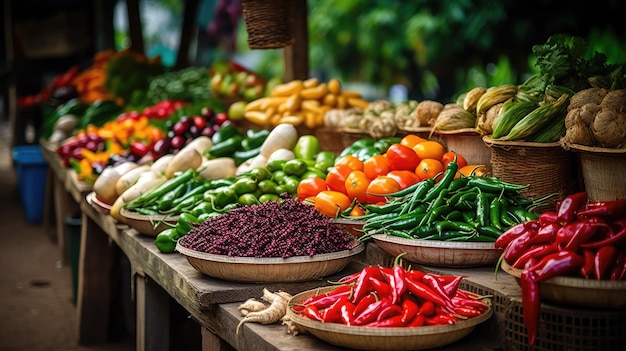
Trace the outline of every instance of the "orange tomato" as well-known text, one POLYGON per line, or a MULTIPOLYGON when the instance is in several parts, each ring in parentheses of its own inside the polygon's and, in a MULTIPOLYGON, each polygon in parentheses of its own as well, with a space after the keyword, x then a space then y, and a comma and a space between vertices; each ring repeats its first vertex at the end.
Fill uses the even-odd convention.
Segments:
POLYGON ((487 176, 488 174, 487 168, 483 165, 482 165, 470 164, 458 169, 460 170, 457 173, 456 178, 460 177, 460 175, 468 176, 472 175, 481 177, 483 176, 487 176))
POLYGON ((362 203, 366 203, 367 199, 367 195, 366 194, 370 181, 366 174, 362 171, 357 170, 353 170, 348 176, 345 181, 346 193, 350 199, 355 199, 362 203))
POLYGON ((329 189, 332 190, 341 192, 346 194, 345 181, 348 176, 352 171, 350 167, 340 164, 330 168, 327 174, 325 179, 329 189))
POLYGON ((314 198, 314 207, 323 214, 329 217, 334 218, 340 213, 345 210, 350 206, 352 202, 346 194, 336 191, 329 190, 325 190, 318 193, 314 198))
POLYGON ((363 163, 363 171, 369 179, 373 179, 381 175, 386 175, 390 171, 388 159, 385 155, 374 155, 367 159, 363 163))
POLYGON ((444 169, 446 169, 449 163, 453 161, 456 155, 457 164, 459 169, 464 167, 468 164, 467 163, 466 159, 460 154, 453 151, 449 151, 445 152, 442 158, 442 162, 444 169))
POLYGON ((442 160, 445 150, 444 146, 440 143, 436 141, 429 140, 416 144, 413 148, 414 152, 415 152, 421 160, 426 158, 438 160, 442 160))
POLYGON ((421 180, 432 178, 434 178, 443 172, 443 166, 441 162, 435 159, 426 158, 421 160, 419 164, 416 168, 415 172, 421 180))
POLYGON ((401 139, 400 144, 412 148, 417 144, 421 142, 427 141, 427 139, 418 136, 413 134, 408 134, 401 139))
POLYGON ((367 203, 373 204, 381 202, 386 202, 384 195, 396 192, 401 190, 401 186, 392 178, 388 176, 379 176, 371 181, 367 189, 367 203))
POLYGON ((325 180, 321 178, 315 177, 308 178, 302 179, 298 185, 297 190, 297 196, 299 200, 303 201, 308 198, 317 195, 320 191, 327 190, 327 185, 325 180))
POLYGON ((337 160, 335 163, 335 167, 337 165, 344 165, 349 167, 349 169, 362 171, 364 166, 363 161, 362 161, 357 157, 353 155, 345 155, 337 160))
POLYGON ((358 205, 353 206, 352 210, 350 211, 349 216, 354 217, 359 217, 365 215, 365 211, 363 207, 362 207, 357 204, 358 205))
POLYGON ((412 171, 406 170, 394 170, 387 173, 387 175, 395 180, 400 185, 402 189, 404 189, 422 180, 420 178, 416 173, 412 171))
POLYGON ((420 158, 412 148, 397 143, 390 146, 385 154, 388 160, 390 170, 409 170, 414 171, 418 164, 419 164, 420 158))

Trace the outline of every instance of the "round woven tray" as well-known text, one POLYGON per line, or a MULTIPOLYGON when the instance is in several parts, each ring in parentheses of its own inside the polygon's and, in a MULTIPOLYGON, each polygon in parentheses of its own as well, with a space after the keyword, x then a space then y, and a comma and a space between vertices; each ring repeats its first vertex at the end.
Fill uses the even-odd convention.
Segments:
POLYGON ((559 142, 549 143, 538 143, 518 141, 496 141, 489 136, 483 136, 483 141, 491 150, 491 167, 492 175, 508 182, 530 186, 520 193, 530 199, 536 199, 554 194, 555 196, 551 197, 548 205, 537 208, 538 212, 555 209, 558 201, 577 190, 576 177, 576 166, 574 154, 563 149, 559 142))
POLYGON ((156 237, 161 232, 166 229, 171 228, 175 225, 178 220, 178 215, 142 215, 135 212, 131 212, 123 208, 120 211, 120 215, 126 218, 126 223, 141 234, 156 237))
POLYGON ((613 200, 617 198, 626 198, 626 177, 623 176, 626 172, 626 149, 615 149, 592 147, 575 144, 562 143, 562 147, 567 150, 574 152, 578 155, 583 180, 589 201, 594 201, 613 200))
POLYGON ((293 44, 294 40, 291 32, 292 4, 292 0, 242 0, 242 12, 248 36, 248 44, 251 49, 269 49, 282 48, 293 44))

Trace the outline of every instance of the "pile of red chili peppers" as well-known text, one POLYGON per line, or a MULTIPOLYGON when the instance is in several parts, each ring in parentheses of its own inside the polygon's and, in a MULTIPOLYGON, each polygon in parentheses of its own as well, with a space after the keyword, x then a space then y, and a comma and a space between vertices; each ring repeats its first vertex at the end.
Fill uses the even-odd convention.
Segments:
POLYGON ((513 267, 523 270, 520 277, 520 284, 522 291, 522 303, 524 320, 527 328, 529 346, 534 346, 538 329, 540 306, 540 293, 539 282, 558 276, 571 276, 603 280, 626 280, 626 199, 621 198, 608 201, 588 202, 586 191, 569 195, 561 200, 556 210, 542 213, 538 219, 518 224, 503 233, 495 242, 495 248, 504 248, 503 259, 513 267))
POLYGON ((356 273, 341 279, 339 285, 331 291, 312 296, 291 308, 297 313, 314 320, 326 323, 340 323, 351 326, 378 327, 413 327, 454 324, 458 321, 477 316, 489 310, 490 303, 489 299, 458 288, 464 276, 447 276, 406 269, 397 263, 391 268, 369 266, 356 273))

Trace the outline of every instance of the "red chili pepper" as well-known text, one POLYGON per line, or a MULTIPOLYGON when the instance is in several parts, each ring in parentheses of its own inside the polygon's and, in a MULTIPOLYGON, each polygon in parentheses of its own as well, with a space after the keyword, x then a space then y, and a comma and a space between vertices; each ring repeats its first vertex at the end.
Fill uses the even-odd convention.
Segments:
POLYGON ((370 293, 360 300, 355 307, 354 313, 353 313, 355 316, 360 314, 371 304, 377 301, 378 299, 377 295, 374 293, 370 293))
POLYGON ((584 261, 583 265, 580 270, 581 276, 588 279, 593 277, 595 273, 595 251, 592 249, 582 249, 584 261))
POLYGON ((376 318, 376 321, 381 321, 388 318, 401 315, 402 313, 402 308, 400 305, 390 304, 380 311, 380 312, 376 318))
POLYGON ((610 273, 609 268, 614 264, 616 260, 618 255, 618 251, 615 246, 605 246, 598 249, 594 257, 595 270, 594 271, 596 279, 601 280, 605 278, 610 273))
POLYGON ((447 292, 435 277, 428 273, 423 276, 422 281, 424 284, 438 294, 443 300, 448 302, 450 301, 450 297, 447 292))
POLYGON ((448 294, 446 295, 451 298, 455 296, 462 281, 465 277, 465 276, 460 275, 458 276, 453 276, 454 278, 443 286, 444 291, 448 294))
POLYGON ((556 276, 566 275, 579 270, 584 264, 584 258, 580 254, 569 251, 558 251, 558 252, 548 255, 541 259, 533 266, 527 269, 535 272, 537 282, 543 281, 556 276))
POLYGON ((354 325, 363 325, 375 321, 378 315, 383 309, 391 304, 390 300, 386 299, 381 299, 371 304, 360 314, 356 316, 354 321, 354 325))
POLYGON ((314 306, 305 306, 303 310, 301 312, 302 315, 310 319, 317 321, 323 321, 323 318, 318 309, 314 306))
POLYGON ((370 292, 371 283, 370 282, 369 277, 374 277, 377 279, 382 280, 383 278, 382 273, 380 268, 371 266, 362 269, 358 279, 357 279, 353 294, 352 300, 354 303, 358 303, 358 301, 370 292))
POLYGON ((458 296, 460 297, 454 297, 453 296, 452 301, 455 306, 468 307, 478 310, 482 312, 486 311, 489 307, 489 305, 482 300, 475 299, 469 298, 465 298, 458 296))
POLYGON ((619 246, 623 246, 626 242, 626 218, 611 221, 610 225, 610 229, 604 239, 594 242, 581 244, 580 246, 584 248, 598 248, 611 245, 619 246))
POLYGON ((588 219, 582 219, 575 223, 583 223, 579 226, 576 226, 576 230, 575 232, 567 243, 563 248, 564 250, 577 251, 580 247, 580 245, 587 242, 592 238, 599 232, 601 228, 609 228, 607 224, 602 222, 598 222, 594 220, 588 219))
POLYGON ((412 327, 419 327, 424 326, 426 322, 426 318, 424 315, 418 314, 414 319, 407 324, 407 327, 411 328, 412 327))
POLYGON ((351 287, 347 286, 343 287, 343 286, 324 294, 316 295, 308 299, 303 302, 304 305, 312 305, 321 310, 330 306, 342 297, 349 297, 351 293, 351 287))
MULTIPOLYGON (((369 284, 374 290, 380 299, 385 298, 392 299, 393 293, 393 289, 391 285, 374 277, 369 276, 371 277, 368 278, 370 284, 369 284)), ((354 301, 358 304, 360 302, 357 300, 354 301)))
POLYGON ((528 262, 531 262, 531 259, 534 259, 533 263, 551 253, 558 251, 557 245, 553 244, 544 244, 542 245, 537 245, 533 246, 524 252, 511 266, 518 269, 525 269, 528 262))
POLYGON ((354 324, 354 315, 355 305, 347 298, 346 297, 342 304, 341 303, 340 310, 340 318, 342 322, 346 325, 350 326, 354 324))
POLYGON ((362 272, 356 272, 354 273, 343 277, 338 280, 338 283, 345 284, 351 284, 356 281, 357 281, 361 273, 362 272))
POLYGON ((431 326, 451 324, 455 324, 458 320, 457 318, 451 315, 447 314, 439 314, 432 317, 426 319, 426 325, 431 326))
POLYGON ((401 305, 402 307, 402 321, 408 324, 418 315, 419 311, 419 307, 418 305, 409 294, 404 294, 401 305))
POLYGON ((405 280, 407 287, 408 291, 410 292, 419 299, 425 300, 424 304, 429 301, 433 303, 438 306, 452 307, 448 303, 448 301, 444 300, 441 296, 422 283, 409 280, 405 280))
POLYGON ((392 317, 378 321, 375 321, 366 325, 368 327, 388 328, 389 327, 402 327, 406 326, 406 323, 402 322, 402 317, 401 315, 397 315, 392 317))
POLYGON ((557 223, 562 226, 572 222, 576 218, 576 214, 579 210, 583 209, 587 202, 587 192, 579 192, 567 196, 561 201, 557 210, 557 223))
POLYGON ((342 296, 334 302, 334 303, 324 310, 323 317, 322 315, 323 322, 328 323, 337 322, 341 321, 341 307, 345 302, 347 298, 346 296, 342 296))
POLYGON ((531 349, 534 346, 538 330, 540 307, 540 288, 536 278, 536 273, 531 270, 525 270, 521 273, 520 280, 520 285, 522 292, 522 311, 524 323, 527 329, 528 341, 528 345, 531 349))
POLYGON ((516 261, 528 248, 527 244, 531 237, 532 233, 531 231, 527 231, 509 243, 506 247, 504 251, 504 258, 507 262, 512 263, 516 261))
POLYGON ((435 315, 436 313, 436 309, 435 305, 432 301, 428 300, 424 302, 423 302, 419 309, 419 315, 422 315, 426 317, 431 317, 435 315))
POLYGON ((523 222, 515 225, 502 233, 496 240, 494 243, 494 248, 504 248, 509 245, 511 241, 522 235, 530 230, 537 230, 539 227, 539 220, 533 220, 531 221, 523 222))
POLYGON ((537 234, 532 235, 527 244, 530 246, 541 244, 550 243, 554 241, 556 237, 557 232, 561 227, 556 223, 551 223, 541 227, 536 233, 537 234))
POLYGON ((458 306, 454 308, 454 313, 460 316, 468 318, 474 317, 478 316, 482 314, 482 311, 468 306, 458 306))
POLYGON ((625 280, 626 278, 626 259, 625 257, 624 263, 622 267, 622 270, 619 276, 619 280, 625 280))
POLYGON ((615 200, 599 202, 594 202, 588 203, 586 208, 578 211, 577 215, 582 216, 600 216, 605 217, 622 216, 626 216, 626 198, 619 198, 615 200))
POLYGON ((417 270, 411 270, 405 272, 406 279, 410 279, 414 281, 421 281, 421 279, 425 273, 421 271, 417 270))
POLYGON ((556 223, 557 219, 557 212, 555 211, 548 211, 541 213, 538 220, 541 227, 543 227, 549 224, 556 223))
POLYGON ((620 276, 622 271, 625 264, 626 256, 626 252, 622 251, 618 254, 618 255, 617 259, 616 259, 612 269, 611 272, 609 279, 612 280, 620 280, 620 276))
POLYGON ((397 264, 393 266, 393 273, 391 281, 390 279, 390 283, 392 290, 392 300, 391 298, 393 304, 399 304, 403 295, 405 294, 407 288, 405 282, 405 269, 401 265, 397 264))

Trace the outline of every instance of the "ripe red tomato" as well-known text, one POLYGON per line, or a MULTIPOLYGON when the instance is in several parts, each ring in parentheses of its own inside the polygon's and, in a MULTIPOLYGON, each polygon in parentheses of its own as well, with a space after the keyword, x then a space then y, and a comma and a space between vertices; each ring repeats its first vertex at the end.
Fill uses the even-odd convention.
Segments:
POLYGON ((420 178, 416 173, 412 171, 404 170, 395 170, 387 173, 387 175, 395 180, 400 185, 402 189, 404 189, 422 180, 420 178))
POLYGON ((401 190, 400 186, 393 178, 386 176, 379 176, 371 181, 367 189, 367 203, 373 204, 381 202, 386 202, 386 197, 385 199, 384 194, 389 194, 401 190))
POLYGON ((397 143, 398 144, 393 144, 387 149, 386 156, 388 160, 390 170, 407 170, 414 171, 418 165, 420 160, 419 156, 415 152, 415 151, 407 146, 397 143))
POLYGON ((346 193, 350 199, 356 199, 361 203, 367 203, 367 194, 366 194, 370 181, 366 174, 362 171, 357 170, 353 170, 348 176, 345 181, 346 193))
POLYGON ((321 178, 315 177, 306 178, 301 180, 297 188, 297 195, 299 200, 303 201, 307 198, 315 196, 320 192, 327 189, 327 185, 325 180, 321 178))
POLYGON ((327 174, 326 178, 326 182, 330 190, 338 191, 346 194, 345 181, 346 179, 352 171, 352 169, 345 165, 337 165, 332 167, 327 174))

